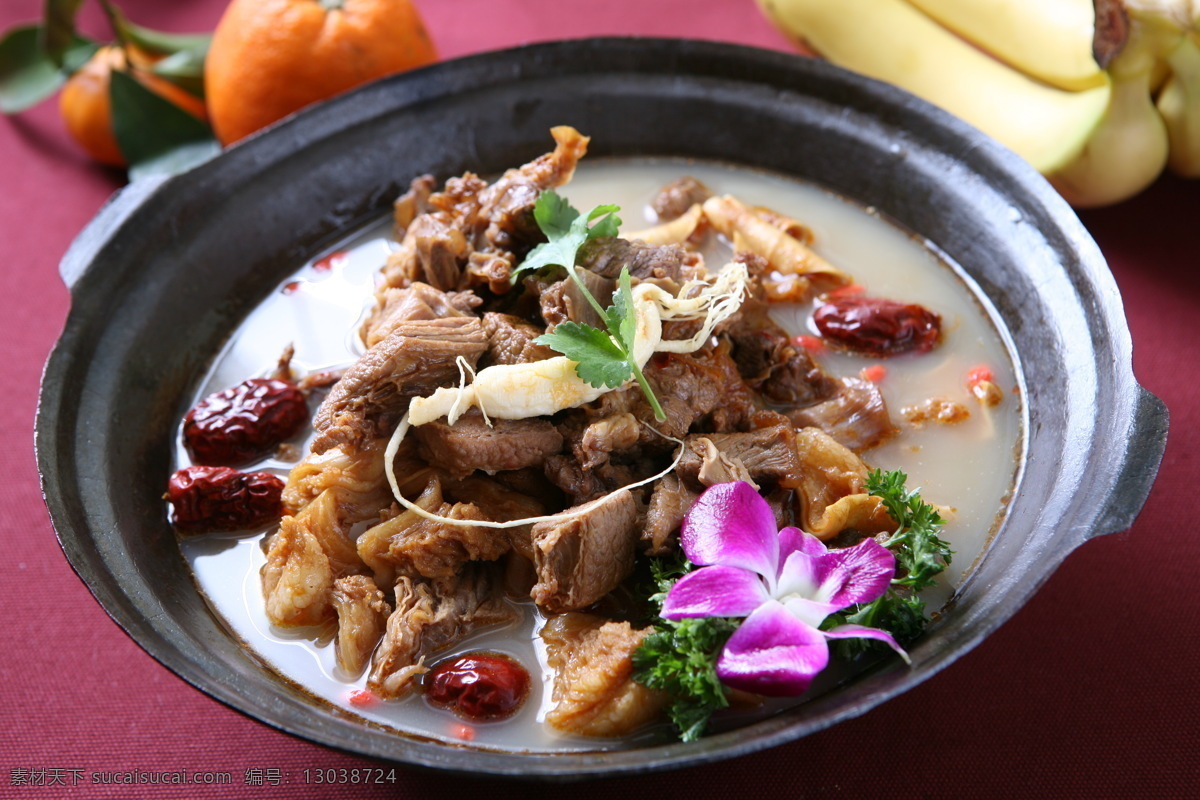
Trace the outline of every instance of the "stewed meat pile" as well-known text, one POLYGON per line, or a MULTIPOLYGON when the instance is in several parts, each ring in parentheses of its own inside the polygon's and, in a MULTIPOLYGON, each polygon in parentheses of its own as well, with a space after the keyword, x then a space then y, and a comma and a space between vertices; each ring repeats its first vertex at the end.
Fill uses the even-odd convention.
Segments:
MULTIPOLYGON (((396 204, 396 250, 387 263, 374 310, 358 332, 366 351, 331 387, 316 412, 311 452, 294 468, 282 496, 288 512, 271 538, 262 577, 269 618, 279 626, 337 625, 338 664, 351 675, 369 671, 368 685, 376 694, 393 699, 411 692, 441 653, 475 630, 512 623, 530 601, 546 619, 541 631, 555 676, 550 726, 578 735, 623 735, 658 717, 663 698, 631 681, 630 654, 645 633, 621 597, 640 560, 677 550, 680 522, 705 487, 730 480, 750 481, 768 499, 781 524, 800 524, 828 539, 851 529, 870 535, 888 526, 888 517, 862 488, 867 471, 858 453, 888 438, 895 430, 879 390, 867 380, 836 380, 768 314, 786 283, 788 300, 811 298, 850 281, 806 250, 808 232, 776 214, 715 197, 695 179, 673 183, 651 202, 663 224, 640 240, 595 236, 581 248, 577 262, 586 294, 561 265, 513 275, 544 237, 533 214, 540 195, 569 181, 589 139, 560 126, 554 150, 490 183, 470 173, 438 185, 430 175, 417 178, 396 204), (601 319, 587 294, 608 307, 619 293, 622 274, 684 304, 713 282, 720 265, 705 262, 718 232, 739 247, 731 260, 747 276, 743 300, 694 347, 665 347, 645 360, 644 379, 664 412, 659 419, 642 385, 628 379, 577 405, 525 418, 503 413, 512 399, 473 396, 435 419, 408 426, 415 399, 464 392, 485 369, 521 379, 560 368, 561 355, 537 337, 569 325, 598 325, 601 319)), ((664 319, 661 340, 677 344, 697 335, 703 323, 694 316, 664 319)))

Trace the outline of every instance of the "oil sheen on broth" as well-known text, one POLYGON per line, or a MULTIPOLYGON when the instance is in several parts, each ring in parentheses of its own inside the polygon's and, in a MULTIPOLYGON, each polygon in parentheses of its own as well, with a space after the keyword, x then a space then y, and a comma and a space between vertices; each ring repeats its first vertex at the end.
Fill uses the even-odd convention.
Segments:
MULTIPOLYGON (((880 385, 901 435, 862 455, 870 466, 905 470, 928 501, 953 510, 944 535, 955 551, 954 561, 925 596, 930 610, 939 608, 963 582, 998 527, 1019 462, 1023 412, 1011 355, 982 301, 959 275, 928 247, 867 211, 806 184, 752 171, 672 160, 592 160, 580 166, 572 183, 559 191, 583 211, 607 202, 620 205, 624 232, 655 223, 646 204, 658 188, 684 174, 695 176, 719 194, 731 193, 749 204, 769 207, 809 226, 815 234, 814 249, 867 288, 870 295, 923 305, 943 316, 943 342, 931 353, 880 360, 826 352, 817 359, 833 375, 855 375, 870 364, 883 364, 887 373, 880 385), (971 410, 969 418, 957 424, 907 425, 899 412, 935 396, 956 400, 971 410), (968 396, 964 376, 976 365, 988 365, 1006 396, 998 406, 986 408, 968 396)), ((230 630, 268 666, 312 694, 377 724, 442 740, 508 750, 579 750, 628 746, 630 741, 586 740, 555 735, 539 722, 551 705, 551 683, 536 633, 542 621, 530 602, 519 626, 473 635, 445 654, 483 649, 510 655, 528 668, 534 680, 528 701, 514 717, 499 723, 469 723, 430 705, 419 695, 362 709, 348 703, 351 692, 366 685, 365 675, 353 681, 336 666, 332 626, 316 638, 311 629, 284 630, 270 626, 264 611, 259 571, 265 560, 262 536, 208 535, 181 539, 181 547, 202 592, 230 630)), ((296 347, 292 366, 299 373, 349 366, 363 350, 355 334, 370 300, 376 276, 391 247, 388 220, 360 232, 330 251, 338 255, 305 265, 263 303, 234 334, 194 399, 270 371, 288 342, 296 347)), ((774 317, 793 334, 811 333, 807 312, 780 305, 774 317)), ((292 463, 268 459, 253 467, 286 476, 292 463)), ((719 267, 726 252, 708 255, 710 267, 719 267)), ((178 466, 188 463, 186 450, 177 447, 178 466)))

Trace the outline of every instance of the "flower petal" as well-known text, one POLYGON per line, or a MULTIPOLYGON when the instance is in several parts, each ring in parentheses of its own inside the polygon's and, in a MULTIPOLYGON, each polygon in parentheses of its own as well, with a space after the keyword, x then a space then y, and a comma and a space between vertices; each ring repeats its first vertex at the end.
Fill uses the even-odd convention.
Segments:
POLYGON ((807 533, 798 528, 789 526, 780 530, 778 535, 780 542, 781 560, 785 560, 791 553, 798 551, 814 557, 823 556, 829 551, 824 543, 811 533, 807 533))
POLYGON ((868 638, 884 642, 897 652, 906 663, 911 664, 911 660, 907 653, 889 633, 879 629, 850 624, 844 624, 824 632, 825 636, 831 639, 856 638, 868 638))
POLYGON ((681 533, 681 544, 689 560, 700 566, 718 564, 751 570, 764 576, 773 584, 776 577, 779 553, 779 541, 775 519, 769 505, 749 483, 737 481, 710 486, 697 500, 684 518, 681 533))
POLYGON ((677 619, 709 616, 738 617, 747 616, 770 598, 761 577, 755 573, 741 568, 714 565, 701 568, 683 576, 671 587, 663 604, 661 616, 666 619, 677 619))
POLYGON ((762 605, 745 620, 729 639, 716 665, 718 677, 729 687, 769 696, 798 696, 806 690, 814 678, 828 663, 829 653, 824 634, 798 620, 779 603, 772 600, 762 605))
POLYGON ((821 569, 820 562, 827 552, 826 547, 814 536, 793 527, 788 527, 779 532, 781 564, 775 596, 781 600, 794 596, 809 598, 815 598, 826 571, 821 569))
POLYGON ((803 597, 793 596, 784 596, 780 599, 790 613, 802 622, 813 627, 819 627, 828 616, 842 608, 831 603, 818 601, 803 597))
POLYGON ((852 547, 830 551, 817 562, 816 569, 820 586, 813 599, 832 604, 834 611, 859 603, 871 602, 886 592, 895 573, 895 558, 892 552, 871 538, 867 538, 852 547))

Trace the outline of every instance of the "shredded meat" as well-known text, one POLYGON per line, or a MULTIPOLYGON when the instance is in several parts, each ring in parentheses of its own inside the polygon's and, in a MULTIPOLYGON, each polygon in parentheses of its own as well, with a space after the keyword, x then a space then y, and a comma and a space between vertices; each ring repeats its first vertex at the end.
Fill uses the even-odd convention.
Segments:
POLYGON ((569 613, 551 618, 539 633, 547 647, 547 659, 555 674, 553 693, 554 708, 547 714, 546 722, 560 732, 592 737, 612 737, 626 735, 649 723, 656 721, 666 703, 666 697, 633 681, 631 655, 651 629, 634 630, 628 622, 615 622, 587 614, 569 613))
POLYGON ((503 567, 496 563, 472 562, 450 581, 432 582, 401 576, 395 586, 395 609, 388 619, 384 636, 375 652, 368 681, 369 689, 386 698, 399 698, 410 690, 412 679, 427 670, 423 663, 427 657, 451 645, 469 633, 482 627, 513 623, 518 614, 503 598, 503 567))
POLYGON ((532 535, 538 582, 531 595, 540 607, 552 613, 583 608, 595 602, 612 590, 632 572, 639 533, 636 527, 638 512, 637 503, 630 491, 624 490, 573 509, 575 515, 534 525, 532 535))
POLYGON ((383 636, 391 607, 386 601, 383 593, 369 576, 355 575, 338 579, 334 583, 332 594, 332 604, 337 614, 338 630, 335 642, 335 649, 338 666, 351 675, 359 675, 366 666, 375 647, 383 636))
POLYGON ((318 409, 313 424, 318 434, 312 444, 312 451, 319 454, 341 443, 357 447, 368 440, 388 434, 406 410, 412 397, 430 395, 437 387, 458 383, 459 369, 455 359, 461 356, 473 367, 486 348, 487 340, 481 321, 472 317, 452 317, 443 319, 407 321, 397 326, 347 370, 318 409))

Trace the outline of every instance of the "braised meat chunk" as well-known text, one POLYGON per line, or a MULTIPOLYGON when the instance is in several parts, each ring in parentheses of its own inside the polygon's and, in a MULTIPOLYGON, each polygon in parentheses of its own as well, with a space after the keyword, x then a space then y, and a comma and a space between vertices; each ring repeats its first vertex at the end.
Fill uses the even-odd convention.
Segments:
POLYGON ((664 279, 681 282, 693 276, 696 268, 703 263, 700 256, 677 245, 654 245, 635 240, 631 241, 613 237, 598 237, 589 241, 580 251, 579 265, 607 279, 616 280, 623 269, 628 269, 632 278, 641 279, 664 279))
MULTIPOLYGON (((725 459, 738 462, 754 482, 787 488, 797 486, 801 466, 796 454, 794 430, 788 425, 779 424, 747 432, 697 434, 687 437, 685 451, 675 471, 694 487, 699 488, 717 481, 705 481, 701 479, 702 469, 714 459, 710 446, 715 448, 725 459)), ((745 475, 729 479, 744 479, 745 475)))
POLYGON ((787 412, 788 418, 798 427, 817 427, 837 441, 855 452, 861 452, 884 442, 898 432, 891 419, 884 399, 877 385, 871 382, 857 378, 842 378, 839 390, 829 399, 806 408, 787 412))
POLYGON ((487 347, 487 338, 481 320, 473 317, 452 317, 435 320, 414 320, 397 325, 385 338, 365 353, 333 387, 315 415, 313 424, 318 434, 312 445, 313 452, 320 453, 343 442, 355 447, 371 439, 388 434, 406 410, 412 397, 428 395, 440 386, 455 384, 459 378, 458 358, 462 357, 473 367, 487 347))
POLYGON ((413 320, 431 320, 449 317, 474 316, 473 310, 483 302, 479 296, 471 292, 443 292, 426 283, 415 282, 403 288, 386 287, 379 297, 378 306, 363 325, 362 337, 367 347, 372 347, 387 336, 393 328, 400 323, 413 320))
POLYGON ((516 169, 509 169, 480 195, 480 217, 488 224, 484 233, 486 241, 497 247, 509 250, 516 244, 535 242, 541 235, 533 216, 533 207, 542 192, 564 185, 571 180, 578 162, 586 153, 590 139, 569 126, 556 126, 550 130, 556 145, 554 150, 516 169))
POLYGON ((555 673, 553 693, 554 708, 547 714, 547 723, 557 731, 591 737, 609 737, 626 735, 657 719, 666 703, 666 696, 633 681, 632 654, 651 629, 634 630, 628 622, 615 622, 587 614, 568 613, 551 618, 539 633, 546 645, 548 662, 555 673))
MULTIPOLYGON (((494 561, 510 550, 510 541, 504 531, 488 527, 456 524, 452 522, 419 517, 406 527, 394 534, 388 544, 387 559, 396 566, 397 574, 444 580, 451 579, 468 561, 494 561)), ((430 511, 449 520, 487 521, 487 517, 473 503, 444 503, 430 511)))
POLYGON ((792 344, 786 333, 781 329, 769 328, 735 333, 731 338, 733 343, 733 357, 740 373, 751 387, 759 391, 767 401, 778 406, 796 407, 809 405, 830 398, 839 390, 838 382, 817 365, 807 351, 792 344))
POLYGON ((549 421, 542 419, 496 419, 487 424, 480 413, 472 412, 461 417, 451 426, 444 418, 416 427, 415 432, 422 458, 437 464, 451 476, 461 478, 477 470, 488 472, 519 469, 542 464, 546 458, 562 451, 563 437, 549 421))
POLYGON ((664 476, 655 486, 649 501, 641 538, 648 555, 656 556, 669 554, 673 549, 672 535, 678 531, 685 515, 699 495, 690 489, 675 473, 664 476))
POLYGON ((694 205, 701 205, 712 196, 711 190, 702 182, 692 176, 684 176, 667 184, 650 200, 650 206, 661 221, 676 219, 685 213, 694 205))
POLYGON ((481 368, 494 364, 516 364, 547 359, 559 355, 554 350, 533 341, 545 331, 512 315, 495 312, 487 312, 483 317, 483 323, 489 342, 487 351, 481 361, 481 368))
POLYGON ((611 591, 632 572, 639 533, 636 527, 638 512, 636 500, 630 491, 624 490, 572 509, 560 519, 535 523, 532 534, 538 581, 532 592, 532 597, 542 609, 552 613, 585 608, 611 591))

